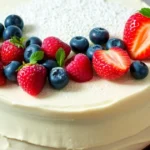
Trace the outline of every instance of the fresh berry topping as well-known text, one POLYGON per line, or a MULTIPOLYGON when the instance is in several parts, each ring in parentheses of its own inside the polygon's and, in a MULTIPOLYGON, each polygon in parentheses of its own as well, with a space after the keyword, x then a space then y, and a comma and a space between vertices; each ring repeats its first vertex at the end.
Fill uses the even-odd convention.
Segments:
POLYGON ((21 39, 14 37, 10 40, 8 40, 3 43, 1 47, 1 58, 2 62, 6 65, 10 63, 12 61, 21 61, 19 62, 23 61, 23 56, 24 52, 23 45, 23 41, 22 37, 21 39))
POLYGON ((75 53, 85 53, 89 46, 89 44, 88 40, 84 37, 80 36, 75 36, 77 37, 72 38, 70 42, 70 45, 72 49, 75 53))
POLYGON ((106 29, 97 27, 97 28, 92 29, 90 32, 89 36, 91 41, 95 44, 101 44, 99 45, 104 44, 108 41, 109 37, 109 33, 106 29))
POLYGON ((25 66, 21 69, 19 71, 17 75, 17 79, 19 84, 23 89, 25 91, 29 94, 33 96, 35 96, 39 94, 42 90, 44 86, 46 81, 46 77, 47 73, 45 67, 41 65, 37 64, 33 64, 35 65, 31 65, 25 66))
POLYGON ((2 86, 6 84, 6 78, 4 74, 3 64, 0 62, 0 86, 2 86))
POLYGON ((65 65, 66 69, 67 72, 71 79, 77 82, 85 82, 91 80, 93 76, 93 71, 91 63, 87 56, 83 54, 78 54, 69 59, 68 60, 65 65))
POLYGON ((47 71, 45 67, 39 64, 36 63, 41 60, 42 60, 44 56, 44 52, 42 51, 36 51, 36 52, 32 54, 30 58, 30 62, 26 64, 24 64, 17 69, 18 70, 19 70, 17 75, 17 79, 18 83, 23 89, 25 91, 29 94, 35 96, 39 94, 42 90, 46 81, 47 71))
MULTIPOLYGON (((125 26, 124 32, 124 36, 123 40, 124 40, 127 46, 128 52, 131 58, 137 60, 142 60, 150 58, 150 24, 150 18, 146 16, 140 12, 141 13, 136 13, 129 18, 125 26)), ((146 10, 150 13, 150 9, 146 10)))
POLYGON ((98 50, 102 50, 103 49, 101 45, 94 45, 92 46, 91 46, 87 49, 86 54, 89 59, 92 60, 94 52, 98 50))
POLYGON ((4 27, 2 23, 0 23, 0 38, 4 37, 3 36, 4 27))
POLYGON ((48 71, 48 72, 52 70, 52 68, 54 68, 58 66, 56 61, 54 60, 48 59, 50 60, 45 60, 42 64, 48 71))
POLYGON ((54 88, 57 89, 61 89, 65 87, 69 82, 69 78, 66 71, 61 67, 56 67, 52 69, 48 77, 50 85, 54 88))
POLYGON ((12 61, 11 63, 7 65, 4 69, 4 73, 7 79, 11 81, 16 82, 17 80, 17 70, 21 65, 21 63, 17 61, 12 61))
POLYGON ((42 42, 40 38, 36 37, 31 37, 26 41, 25 46, 26 47, 30 46, 28 45, 36 44, 40 46, 42 45, 42 42))
POLYGON ((112 38, 108 40, 106 44, 106 48, 107 50, 113 47, 118 47, 125 50, 126 49, 125 42, 124 44, 123 40, 116 38, 112 38))
POLYGON ((3 71, 4 68, 2 62, 0 62, 0 72, 3 71))
POLYGON ((101 77, 109 80, 113 80, 119 78, 125 74, 128 70, 130 66, 130 58, 127 53, 127 52, 119 48, 115 47, 108 50, 99 50, 94 53, 93 58, 93 66, 97 74, 101 77))
POLYGON ((30 45, 25 49, 24 54, 24 58, 26 62, 29 62, 30 60, 31 55, 36 52, 41 50, 41 47, 39 45, 33 44, 31 45, 30 45))
POLYGON ((0 86, 2 86, 6 84, 6 78, 3 72, 0 72, 0 86))
POLYGON ((132 76, 136 79, 143 79, 148 75, 149 71, 149 70, 148 66, 144 63, 140 61, 136 61, 132 63, 130 67, 130 72, 132 76))
POLYGON ((19 37, 17 38, 21 38, 22 37, 22 33, 21 29, 16 26, 12 25, 10 26, 9 26, 4 30, 3 35, 3 39, 6 40, 10 39, 14 36, 19 37))
POLYGON ((59 48, 60 50, 60 48, 64 49, 66 58, 70 53, 71 49, 71 47, 59 39, 55 37, 49 37, 45 39, 44 40, 42 44, 42 48, 44 51, 47 57, 51 59, 55 59, 56 54, 59 48))
POLYGON ((5 22, 4 23, 6 28, 9 26, 14 25, 18 27, 22 30, 24 26, 24 23, 21 17, 17 15, 9 15, 5 20, 5 22))

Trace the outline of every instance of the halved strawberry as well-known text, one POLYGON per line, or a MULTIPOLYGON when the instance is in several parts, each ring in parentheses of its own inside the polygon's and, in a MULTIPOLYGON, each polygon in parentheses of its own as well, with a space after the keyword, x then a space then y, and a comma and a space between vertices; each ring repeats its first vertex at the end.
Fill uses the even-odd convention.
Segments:
POLYGON ((123 39, 125 42, 127 46, 128 50, 128 52, 131 58, 137 60, 142 60, 150 58, 150 9, 148 8, 144 8, 139 11, 141 12, 136 13, 129 18, 125 26, 124 32, 124 36, 123 39))
POLYGON ((93 58, 93 66, 97 74, 101 77, 106 79, 113 80, 119 78, 125 74, 129 69, 131 63, 130 58, 126 51, 125 51, 120 48, 115 47, 108 50, 98 50, 94 53, 93 58))

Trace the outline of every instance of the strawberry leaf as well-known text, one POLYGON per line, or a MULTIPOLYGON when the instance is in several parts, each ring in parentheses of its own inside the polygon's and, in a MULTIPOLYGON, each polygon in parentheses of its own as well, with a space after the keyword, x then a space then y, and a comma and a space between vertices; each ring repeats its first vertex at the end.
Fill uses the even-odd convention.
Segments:
POLYGON ((18 67, 16 71, 17 72, 23 68, 23 67, 27 64, 23 61, 21 66, 18 67))
POLYGON ((10 39, 10 42, 19 48, 24 48, 24 44, 25 38, 23 37, 21 38, 14 36, 10 39))
POLYGON ((31 55, 30 60, 31 65, 32 64, 36 64, 36 63, 44 58, 44 52, 40 50, 35 52, 31 55))
POLYGON ((23 68, 24 65, 22 65, 18 67, 16 71, 16 72, 20 70, 22 68, 23 68))
POLYGON ((56 54, 56 59, 57 63, 61 68, 64 64, 65 59, 66 55, 65 57, 65 53, 64 49, 60 48, 59 48, 56 54))
POLYGON ((142 8, 139 12, 143 15, 149 18, 150 18, 150 8, 142 8))

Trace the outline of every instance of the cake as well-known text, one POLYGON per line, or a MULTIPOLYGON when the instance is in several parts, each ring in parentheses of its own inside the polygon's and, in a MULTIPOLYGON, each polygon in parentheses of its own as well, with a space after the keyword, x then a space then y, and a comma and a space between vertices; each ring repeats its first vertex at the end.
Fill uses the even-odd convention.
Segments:
MULTIPOLYGON (((16 84, 9 83, 5 86, 1 87, 0 94, 0 150, 85 150, 141 150, 150 144, 150 79, 150 73, 144 80, 134 80, 128 72, 127 74, 118 80, 112 81, 102 79, 95 75, 92 80, 84 83, 78 83, 71 80, 65 88, 58 91, 52 88, 51 89, 47 83, 39 95, 35 97, 28 94, 24 91, 16 84)), ((79 0, 75 1, 71 0, 57 0, 55 1, 49 0, 39 1, 33 0, 26 5, 20 5, 16 10, 12 9, 7 12, 0 15, 3 20, 10 14, 19 14, 25 21, 24 35, 28 37, 33 36, 37 36, 43 39, 51 35, 58 37, 68 43, 73 36, 80 35, 88 37, 89 32, 92 28, 101 26, 107 28, 113 38, 114 37, 122 38, 125 24, 127 20, 136 10, 124 7, 122 5, 106 2, 103 0, 79 0)), ((147 66, 150 67, 150 63, 146 61, 147 66)))

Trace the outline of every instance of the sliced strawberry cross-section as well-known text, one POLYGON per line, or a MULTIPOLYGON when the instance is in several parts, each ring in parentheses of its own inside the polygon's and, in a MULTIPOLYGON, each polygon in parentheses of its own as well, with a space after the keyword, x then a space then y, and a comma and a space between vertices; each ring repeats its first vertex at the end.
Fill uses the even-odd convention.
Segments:
POLYGON ((130 66, 130 58, 127 53, 127 52, 119 48, 115 47, 107 51, 108 50, 99 50, 94 53, 93 60, 93 66, 97 74, 101 77, 106 79, 113 80, 118 78, 124 75, 128 70, 130 66))
POLYGON ((150 12, 150 9, 148 8, 143 8, 140 12, 136 13, 129 18, 125 26, 124 33, 124 38, 123 38, 127 46, 128 50, 128 52, 131 58, 137 60, 142 60, 150 58, 150 15, 149 17, 150 12), (147 12, 149 12, 148 16, 147 13, 147 12))

